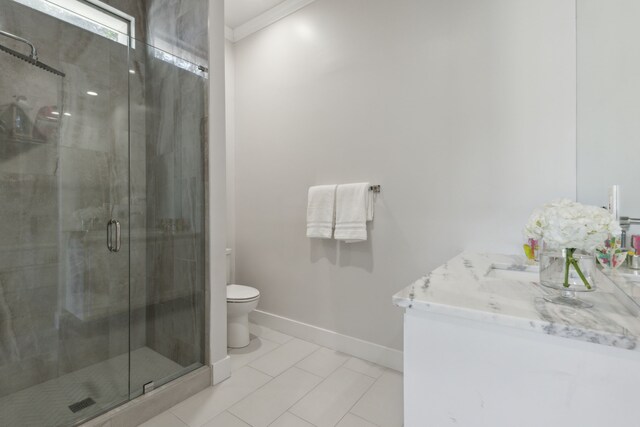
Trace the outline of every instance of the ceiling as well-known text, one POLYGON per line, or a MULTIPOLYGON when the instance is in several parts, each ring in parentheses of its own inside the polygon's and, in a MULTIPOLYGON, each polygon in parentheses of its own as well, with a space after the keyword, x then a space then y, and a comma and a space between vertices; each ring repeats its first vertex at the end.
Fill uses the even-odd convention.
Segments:
POLYGON ((233 29, 260 15, 270 9, 284 2, 286 0, 225 0, 225 24, 229 27, 233 29))

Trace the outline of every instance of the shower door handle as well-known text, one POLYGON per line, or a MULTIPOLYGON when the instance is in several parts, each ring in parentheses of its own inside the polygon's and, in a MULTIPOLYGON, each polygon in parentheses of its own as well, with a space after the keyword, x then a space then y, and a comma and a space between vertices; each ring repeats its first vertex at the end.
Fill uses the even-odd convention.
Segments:
POLYGON ((119 252, 121 247, 121 227, 119 221, 112 219, 107 223, 107 247, 110 252, 119 252))

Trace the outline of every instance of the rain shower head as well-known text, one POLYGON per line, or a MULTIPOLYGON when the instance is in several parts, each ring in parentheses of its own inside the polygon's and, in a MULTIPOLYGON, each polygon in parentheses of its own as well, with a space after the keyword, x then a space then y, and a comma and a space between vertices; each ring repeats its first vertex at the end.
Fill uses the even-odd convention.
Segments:
POLYGON ((26 44, 30 46, 31 50, 31 55, 26 55, 14 50, 0 44, 0 50, 10 54, 20 59, 47 71, 62 77, 66 77, 64 73, 47 65, 43 63, 38 60, 37 51, 35 47, 32 43, 25 39, 7 32, 0 30, 0 35, 6 36, 15 40, 26 44))

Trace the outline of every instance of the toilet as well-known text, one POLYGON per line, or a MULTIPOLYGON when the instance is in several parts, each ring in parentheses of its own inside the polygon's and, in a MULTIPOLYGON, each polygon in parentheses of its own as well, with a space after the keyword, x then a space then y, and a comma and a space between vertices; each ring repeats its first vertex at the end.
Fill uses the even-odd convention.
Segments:
POLYGON ((249 313, 257 307, 260 293, 257 289, 247 286, 235 284, 228 284, 231 280, 231 250, 227 248, 227 317, 227 346, 231 348, 239 348, 246 347, 250 342, 250 338, 248 317, 249 313))

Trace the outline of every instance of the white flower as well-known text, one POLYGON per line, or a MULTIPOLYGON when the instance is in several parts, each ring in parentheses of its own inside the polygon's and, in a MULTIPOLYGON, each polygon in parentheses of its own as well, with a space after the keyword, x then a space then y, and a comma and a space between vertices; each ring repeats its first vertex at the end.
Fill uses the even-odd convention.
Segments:
POLYGON ((605 240, 612 236, 618 236, 621 232, 618 221, 605 209, 594 206, 585 205, 566 199, 561 199, 549 203, 533 212, 525 228, 525 234, 528 238, 543 239, 546 246, 557 249, 568 248, 582 249, 589 252, 604 246, 605 240))

